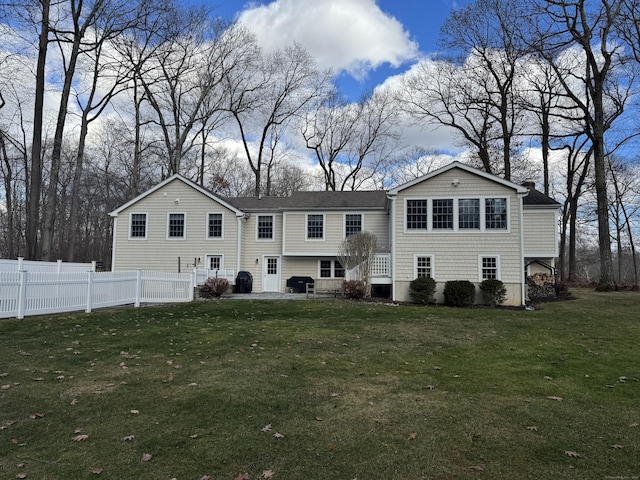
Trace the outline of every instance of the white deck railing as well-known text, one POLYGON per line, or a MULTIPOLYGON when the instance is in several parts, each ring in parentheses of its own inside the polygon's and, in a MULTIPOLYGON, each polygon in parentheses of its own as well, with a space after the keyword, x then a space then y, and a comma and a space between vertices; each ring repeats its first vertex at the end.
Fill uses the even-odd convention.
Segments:
POLYGON ((228 280, 231 285, 235 285, 235 270, 214 270, 195 268, 194 273, 195 282, 194 287, 203 285, 208 278, 224 278, 228 280))
POLYGON ((90 312, 95 308, 132 304, 137 307, 142 303, 161 303, 188 302, 193 300, 193 275, 161 272, 139 271, 109 272, 28 272, 23 270, 18 272, 0 272, 0 318, 16 317, 20 319, 26 316, 75 311, 90 312))
MULTIPOLYGON (((369 277, 372 278, 391 278, 391 254, 376 254, 371 263, 369 277)), ((362 279, 362 266, 360 265, 346 272, 345 280, 357 280, 362 279)))

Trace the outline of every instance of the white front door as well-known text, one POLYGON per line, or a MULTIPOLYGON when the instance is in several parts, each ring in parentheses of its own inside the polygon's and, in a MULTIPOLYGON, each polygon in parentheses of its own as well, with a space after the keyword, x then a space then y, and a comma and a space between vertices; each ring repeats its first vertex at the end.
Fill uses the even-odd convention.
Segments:
POLYGON ((263 259, 263 292, 280 292, 280 258, 277 256, 265 256, 263 259))

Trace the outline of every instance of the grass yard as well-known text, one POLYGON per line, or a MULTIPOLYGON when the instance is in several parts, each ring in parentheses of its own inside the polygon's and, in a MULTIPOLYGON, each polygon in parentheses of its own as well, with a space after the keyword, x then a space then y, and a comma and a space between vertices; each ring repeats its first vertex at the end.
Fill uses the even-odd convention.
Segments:
POLYGON ((534 311, 395 306, 332 300, 294 301, 214 301, 172 306, 114 310, 0 321, 0 478, 45 479, 284 479, 615 479, 640 478, 640 297, 637 293, 598 293, 577 289, 575 300, 546 304, 534 311))

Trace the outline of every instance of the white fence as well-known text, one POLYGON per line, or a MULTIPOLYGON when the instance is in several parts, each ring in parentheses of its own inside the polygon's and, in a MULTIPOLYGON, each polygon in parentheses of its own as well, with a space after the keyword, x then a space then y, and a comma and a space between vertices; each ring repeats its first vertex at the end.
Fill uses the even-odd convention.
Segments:
POLYGON ((53 272, 57 273, 68 272, 81 272, 96 271, 96 262, 86 263, 80 263, 62 262, 62 259, 55 262, 33 261, 25 260, 20 257, 16 260, 0 259, 0 272, 17 272, 23 270, 27 270, 33 272, 53 272))
POLYGON ((168 303, 193 301, 193 274, 183 274, 145 271, 103 272, 37 272, 24 270, 16 272, 0 271, 0 318, 16 317, 21 319, 29 315, 39 315, 83 310, 89 312, 95 308, 132 304, 137 307, 142 303, 168 303))

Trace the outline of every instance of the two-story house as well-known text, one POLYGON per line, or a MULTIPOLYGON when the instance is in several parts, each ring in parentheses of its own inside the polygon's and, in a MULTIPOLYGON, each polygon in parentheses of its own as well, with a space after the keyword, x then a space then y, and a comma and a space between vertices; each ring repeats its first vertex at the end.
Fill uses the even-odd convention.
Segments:
POLYGON ((253 276, 253 292, 284 292, 287 279, 296 276, 340 280, 346 275, 337 257, 339 245, 351 234, 365 230, 376 235, 378 249, 371 278, 375 285, 387 285, 393 300, 409 301, 409 283, 418 276, 429 275, 437 281, 439 299, 446 280, 469 280, 477 284, 487 278, 499 278, 508 289, 507 305, 522 305, 526 298, 526 276, 536 271, 553 270, 558 250, 557 219, 559 204, 528 185, 518 185, 460 163, 454 163, 389 191, 338 192, 296 192, 291 197, 222 198, 181 176, 174 175, 110 213, 114 220, 112 270, 137 269, 183 271, 198 267, 221 271, 249 271, 253 276))

